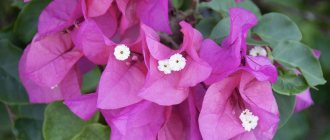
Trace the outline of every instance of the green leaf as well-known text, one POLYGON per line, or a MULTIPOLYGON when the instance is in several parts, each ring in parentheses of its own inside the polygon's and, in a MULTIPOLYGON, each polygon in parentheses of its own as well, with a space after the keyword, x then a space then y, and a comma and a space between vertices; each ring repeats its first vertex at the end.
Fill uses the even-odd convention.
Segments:
POLYGON ((302 76, 299 76, 291 74, 284 74, 279 76, 277 81, 272 87, 274 91, 280 94, 285 95, 289 95, 287 96, 294 95, 298 94, 304 91, 308 88, 308 85, 305 80, 302 76))
POLYGON ((268 13, 270 14, 265 14, 259 21, 258 25, 253 28, 253 32, 254 32, 259 35, 262 39, 263 40, 271 44, 275 44, 278 42, 286 40, 295 40, 299 41, 302 39, 302 35, 297 25, 288 17, 282 14, 278 13, 268 13))
POLYGON ((49 104, 46 108, 45 112, 45 116, 43 126, 43 135, 45 140, 66 140, 71 139, 77 134, 81 131, 82 131, 84 127, 92 123, 93 119, 90 119, 92 120, 86 122, 82 120, 76 116, 61 102, 54 102, 56 103, 49 104))
POLYGON ((229 15, 228 14, 230 8, 239 7, 246 9, 252 12, 258 16, 258 17, 261 16, 260 9, 250 0, 244 0, 243 2, 237 3, 233 0, 213 0, 209 2, 205 2, 201 3, 200 7, 207 7, 215 11, 216 11, 225 17, 229 15))
POLYGON ((95 68, 91 71, 85 74, 83 78, 82 94, 83 93, 93 92, 95 91, 99 81, 101 74, 101 73, 100 69, 96 67, 97 68, 95 68))
POLYGON ((6 108, 6 105, 0 102, 0 139, 3 140, 13 140, 15 139, 14 135, 11 130, 13 124, 11 123, 10 116, 6 108))
POLYGON ((274 138, 274 140, 301 140, 305 138, 305 137, 308 133, 309 128, 308 121, 306 117, 303 113, 295 113, 290 119, 285 126, 284 126, 278 130, 274 138))
POLYGON ((287 122, 293 114, 294 112, 295 105, 296 99, 295 101, 295 96, 289 96, 281 95, 277 93, 274 93, 275 98, 279 109, 280 115, 280 121, 279 128, 283 127, 287 122))
POLYGON ((219 21, 216 25, 212 30, 210 37, 211 38, 217 42, 218 43, 222 42, 223 39, 229 35, 230 29, 230 18, 228 17, 226 18, 225 18, 219 21))
POLYGON ((250 37, 247 38, 247 43, 248 45, 259 46, 269 46, 269 43, 262 41, 258 41, 254 39, 253 39, 250 37))
POLYGON ((17 139, 22 140, 43 140, 42 135, 42 120, 37 120, 25 118, 20 118, 15 121, 15 130, 16 130, 18 134, 17 135, 17 139))
POLYGON ((80 133, 75 136, 72 140, 104 140, 109 140, 110 134, 110 128, 107 126, 105 126, 100 124, 94 123, 96 124, 91 124, 85 127, 80 133))
POLYGON ((282 41, 275 46, 273 47, 273 51, 272 53, 275 60, 281 63, 287 64, 297 68, 299 69, 309 85, 312 87, 319 85, 325 84, 326 82, 323 76, 323 73, 321 68, 320 63, 317 58, 314 57, 312 50, 307 46, 299 42, 295 41, 282 41))
POLYGON ((37 30, 38 20, 40 14, 43 9, 47 6, 50 1, 51 0, 34 0, 25 5, 24 7, 18 16, 14 26, 14 32, 19 39, 26 43, 30 42, 32 39, 37 30))
POLYGON ((184 2, 184 0, 172 0, 172 5, 175 7, 173 8, 180 9, 181 5, 182 6, 184 2))
POLYGON ((42 104, 29 104, 27 105, 19 105, 11 106, 10 108, 13 113, 14 113, 17 118, 27 118, 37 120, 43 120, 44 118, 44 111, 46 107, 46 105, 42 104))
POLYGON ((7 40, 0 40, 0 90, 1 88, 0 95, 0 101, 1 101, 8 104, 24 104, 28 103, 28 100, 27 95, 23 87, 19 81, 18 74, 18 63, 21 53, 22 53, 20 49, 19 49, 13 45, 7 40))
POLYGON ((199 23, 196 25, 196 29, 200 31, 203 35, 205 37, 209 37, 211 33, 212 30, 217 23, 217 19, 216 19, 212 17, 207 17, 202 19, 201 19, 199 23))

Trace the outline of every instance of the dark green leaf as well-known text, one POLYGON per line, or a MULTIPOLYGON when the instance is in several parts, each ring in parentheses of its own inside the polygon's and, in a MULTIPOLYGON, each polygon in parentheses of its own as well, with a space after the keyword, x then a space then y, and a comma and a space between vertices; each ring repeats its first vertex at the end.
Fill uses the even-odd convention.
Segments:
POLYGON ((45 116, 43 126, 43 135, 45 140, 66 140, 71 139, 81 131, 82 131, 84 127, 91 123, 92 123, 92 121, 88 121, 86 122, 82 120, 76 116, 61 102, 54 102, 56 103, 49 104, 46 108, 45 112, 45 116))
POLYGON ((11 122, 9 113, 8 113, 6 105, 0 102, 0 139, 3 140, 15 140, 14 135, 11 130, 12 128, 12 124, 11 122))
POLYGON ((277 93, 274 93, 275 98, 279 109, 280 115, 280 121, 279 128, 283 127, 287 122, 293 114, 294 113, 295 103, 295 96, 289 96, 281 95, 277 93))
POLYGON ((296 113, 298 114, 294 114, 287 123, 287 124, 278 130, 274 138, 274 140, 300 140, 305 138, 309 129, 308 121, 306 117, 303 113, 296 113))
POLYGON ((247 43, 248 45, 259 46, 269 46, 269 43, 262 41, 258 41, 253 39, 249 37, 248 39, 247 37, 247 43))
POLYGON ((275 44, 278 42, 286 40, 295 40, 299 41, 302 39, 302 35, 297 25, 288 17, 282 14, 278 13, 268 13, 270 14, 265 14, 260 20, 257 26, 254 27, 253 32, 254 32, 260 36, 263 40, 271 44, 275 44))
POLYGON ((101 74, 101 73, 100 69, 96 67, 97 68, 95 68, 91 71, 85 74, 83 78, 83 82, 82 91, 84 93, 93 92, 95 91, 99 81, 101 74))
POLYGON ((305 80, 302 76, 299 76, 291 74, 284 74, 279 76, 277 81, 272 87, 274 91, 280 94, 287 95, 293 95, 298 94, 304 91, 308 88, 308 85, 305 80))
POLYGON ((27 118, 37 120, 43 120, 44 116, 44 112, 46 105, 42 104, 31 104, 27 105, 18 105, 12 106, 10 107, 12 111, 18 119, 19 118, 27 118))
POLYGON ((212 17, 206 17, 208 18, 204 18, 201 20, 200 21, 196 26, 197 30, 198 30, 202 33, 204 37, 209 37, 211 33, 212 30, 217 23, 217 19, 216 19, 212 17))
POLYGON ((34 0, 25 5, 24 7, 20 13, 16 21, 15 22, 14 28, 14 32, 17 36, 20 39, 25 43, 27 43, 31 41, 33 37, 37 30, 38 20, 39 16, 41 12, 50 1, 51 0, 34 0))
POLYGON ((243 2, 237 3, 233 0, 211 0, 213 1, 201 3, 200 7, 207 7, 213 10, 218 12, 219 13, 224 16, 228 16, 229 8, 238 7, 240 7, 252 11, 250 12, 254 12, 257 16, 261 16, 261 14, 259 8, 250 0, 244 0, 243 2))
POLYGON ((230 29, 230 18, 226 17, 228 18, 225 18, 219 21, 216 25, 212 30, 210 37, 211 38, 218 43, 222 42, 222 41, 225 37, 229 35, 230 29))
POLYGON ((18 74, 18 62, 21 54, 21 50, 17 48, 13 45, 7 40, 0 40, 0 90, 1 88, 0 95, 0 100, 3 102, 10 104, 21 104, 28 103, 28 100, 27 95, 23 87, 19 81, 18 74))
POLYGON ((17 132, 17 139, 22 140, 43 140, 42 135, 42 120, 37 120, 25 118, 20 118, 22 119, 17 119, 15 122, 15 128, 17 132))
POLYGON ((179 8, 183 5, 184 1, 185 0, 172 0, 172 5, 177 9, 181 9, 179 8))
POLYGON ((100 125, 102 124, 98 124, 94 123, 96 124, 92 124, 85 127, 79 134, 75 136, 72 140, 104 140, 109 140, 110 134, 110 130, 108 126, 100 125))
POLYGON ((311 49, 305 45, 299 42, 295 41, 282 41, 277 45, 272 48, 274 48, 272 53, 275 60, 281 63, 287 64, 297 68, 299 69, 309 85, 312 87, 323 84, 327 81, 323 78, 323 74, 319 61, 315 58, 311 49))

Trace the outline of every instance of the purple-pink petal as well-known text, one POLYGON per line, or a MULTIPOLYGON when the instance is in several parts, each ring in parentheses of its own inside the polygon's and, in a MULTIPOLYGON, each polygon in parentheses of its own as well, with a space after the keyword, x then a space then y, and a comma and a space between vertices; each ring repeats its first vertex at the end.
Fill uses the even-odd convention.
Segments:
POLYGON ((274 84, 277 80, 277 69, 267 57, 258 56, 256 57, 250 56, 246 56, 246 67, 242 68, 253 74, 258 80, 263 81, 270 81, 274 84))
POLYGON ((74 24, 75 20, 81 16, 82 16, 80 2, 80 0, 53 0, 42 12, 39 18, 38 28, 38 32, 41 36, 46 35, 50 33, 59 32, 70 26, 74 24))
POLYGON ((223 139, 247 139, 251 138, 260 139, 272 139, 276 131, 279 120, 279 114, 275 99, 272 92, 271 84, 266 81, 259 81, 251 74, 245 71, 239 71, 222 80, 211 85, 207 91, 204 100, 199 120, 200 129, 204 139, 214 140, 223 139), (245 131, 242 126, 239 117, 240 113, 245 109, 250 109, 259 119, 257 127, 250 132, 245 131))
POLYGON ((21 68, 25 70, 28 78, 41 86, 52 87, 60 83, 63 79, 73 67, 76 63, 82 56, 82 55, 78 50, 74 49, 69 34, 58 33, 50 35, 38 41, 33 41, 24 52, 26 64, 21 68))
POLYGON ((128 64, 124 61, 118 61, 111 55, 108 63, 105 69, 102 74, 99 85, 98 90, 99 95, 97 104, 98 108, 105 109, 115 109, 127 106, 138 102, 142 100, 142 98, 138 96, 139 92, 142 87, 144 83, 145 77, 145 69, 142 62, 138 62, 132 65, 128 64))
POLYGON ((121 109, 109 110, 101 110, 101 111, 107 122, 111 128, 111 139, 118 140, 128 140, 126 139, 142 140, 155 139, 157 136, 157 134, 165 122, 166 112, 166 107, 160 106, 151 102, 146 101, 142 101, 138 103, 121 109))
POLYGON ((65 99, 64 104, 66 104, 70 110, 82 119, 84 120, 88 120, 94 115, 97 110, 96 106, 97 102, 97 95, 96 93, 92 93, 90 94, 82 95, 78 97, 71 99, 66 100, 65 99))
POLYGON ((310 106, 314 104, 314 103, 311 97, 310 89, 309 89, 305 90, 305 91, 301 93, 296 95, 296 101, 295 108, 295 112, 299 112, 310 107, 310 106))
POLYGON ((196 107, 195 102, 192 96, 188 96, 190 97, 179 105, 173 106, 172 109, 171 113, 168 114, 167 120, 163 127, 162 128, 158 133, 158 140, 201 140, 202 138, 199 130, 198 121, 198 117, 199 113, 196 107))

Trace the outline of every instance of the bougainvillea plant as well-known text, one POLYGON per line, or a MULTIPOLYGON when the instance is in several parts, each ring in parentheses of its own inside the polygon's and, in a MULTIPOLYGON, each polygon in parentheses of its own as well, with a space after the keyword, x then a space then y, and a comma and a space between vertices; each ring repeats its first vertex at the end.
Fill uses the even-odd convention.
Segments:
MULTIPOLYGON (((29 101, 36 104, 49 103, 46 109, 42 127, 44 140, 68 139, 105 139, 120 140, 225 140, 229 139, 264 140, 272 139, 279 128, 283 126, 294 112, 299 112, 313 104, 309 89, 325 83, 319 60, 320 52, 312 49, 301 42, 302 36, 298 27, 291 19, 281 13, 267 13, 263 15, 255 4, 249 0, 214 0, 208 1, 188 0, 37 0, 25 1, 25 10, 29 10, 35 5, 43 5, 39 15, 22 14, 18 17, 28 22, 28 17, 38 18, 36 33, 28 31, 24 34, 31 34, 35 37, 22 36, 23 42, 28 44, 21 56, 18 65, 19 78, 28 95, 29 101)), ((14 48, 1 48, 1 53, 14 48)), ((10 72, 10 67, 6 67, 6 71, 10 72)))

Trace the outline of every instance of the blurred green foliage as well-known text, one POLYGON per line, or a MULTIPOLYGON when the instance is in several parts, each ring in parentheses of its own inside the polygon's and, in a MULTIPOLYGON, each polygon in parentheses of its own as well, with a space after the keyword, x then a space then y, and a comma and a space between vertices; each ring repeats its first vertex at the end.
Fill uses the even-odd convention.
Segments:
MULTIPOLYGON (((330 1, 326 0, 256 0, 257 5, 261 9, 262 13, 274 12, 275 11, 280 12, 288 16, 296 22, 302 33, 302 42, 313 48, 320 50, 321 54, 320 60, 324 75, 327 81, 330 81, 330 10, 330 1)), ((284 127, 279 130, 275 139, 280 140, 286 139, 291 140, 316 139, 325 140, 330 140, 330 84, 329 82, 324 85, 318 86, 318 90, 312 90, 312 96, 315 104, 310 108, 293 116, 284 127)))

